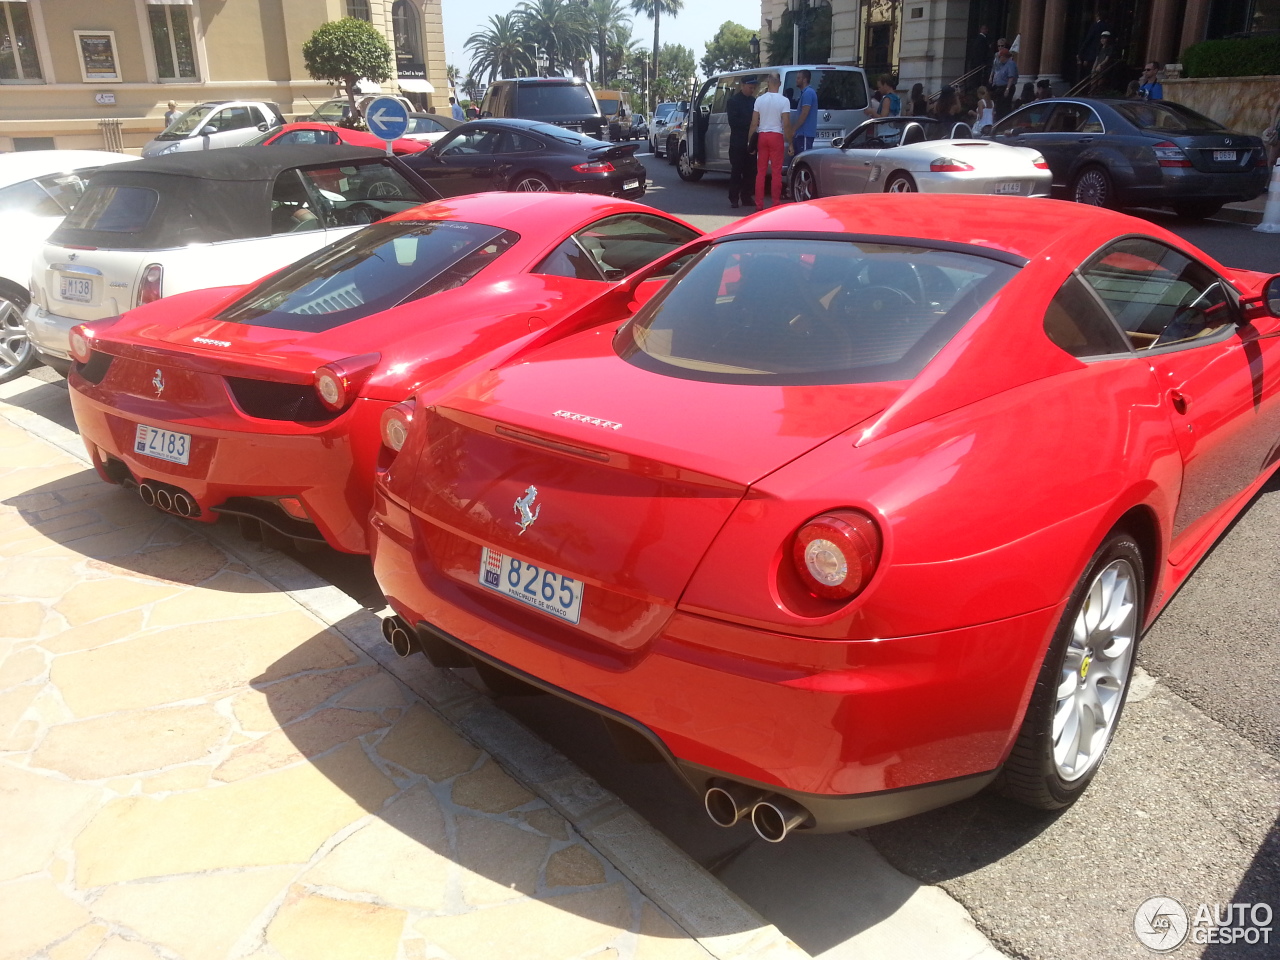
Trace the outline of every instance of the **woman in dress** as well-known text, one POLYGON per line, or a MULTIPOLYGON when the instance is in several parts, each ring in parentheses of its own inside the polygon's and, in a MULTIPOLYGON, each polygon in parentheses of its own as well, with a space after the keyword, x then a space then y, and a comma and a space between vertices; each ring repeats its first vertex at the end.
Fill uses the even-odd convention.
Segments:
POLYGON ((994 124, 994 104, 987 86, 983 85, 977 88, 977 106, 976 129, 978 134, 986 134, 994 124))

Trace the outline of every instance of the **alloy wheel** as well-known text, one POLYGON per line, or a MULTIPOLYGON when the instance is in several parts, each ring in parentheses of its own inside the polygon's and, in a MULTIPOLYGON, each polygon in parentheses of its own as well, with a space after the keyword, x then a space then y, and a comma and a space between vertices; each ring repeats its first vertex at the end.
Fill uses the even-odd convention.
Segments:
POLYGON ((23 304, 0 294, 0 382, 5 382, 18 376, 32 365, 35 359, 34 348, 27 337, 22 321, 23 304))
POLYGON ((1107 206, 1110 190, 1106 174, 1096 169, 1090 169, 1082 173, 1076 183, 1074 200, 1079 203, 1101 207, 1107 206))
POLYGON ((906 193, 917 192, 916 187, 912 181, 902 176, 898 176, 887 185, 886 192, 891 193, 906 193))
POLYGON ((517 192, 549 192, 551 188, 546 181, 534 176, 530 176, 522 179, 517 183, 514 189, 517 192))
POLYGON ((1126 693, 1138 627, 1137 578, 1133 566, 1123 557, 1107 565, 1094 577, 1072 625, 1072 633, 1061 668, 1052 725, 1053 759, 1058 775, 1067 782, 1079 779, 1098 764, 1107 746, 1126 693))
POLYGON ((806 166, 800 166, 793 177, 791 191, 793 198, 796 202, 802 202, 814 199, 817 195, 815 179, 811 170, 806 166))

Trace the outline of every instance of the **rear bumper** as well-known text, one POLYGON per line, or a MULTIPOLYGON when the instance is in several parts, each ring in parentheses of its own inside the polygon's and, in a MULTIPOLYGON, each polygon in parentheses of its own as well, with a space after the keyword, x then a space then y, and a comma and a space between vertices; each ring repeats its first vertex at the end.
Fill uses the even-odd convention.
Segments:
POLYGON ((710 779, 729 779, 791 797, 813 814, 809 829, 825 832, 846 830, 912 815, 974 794, 994 778, 1011 745, 1060 609, 1051 607, 1008 620, 929 635, 865 641, 829 641, 776 634, 678 611, 668 618, 645 647, 624 661, 587 655, 541 640, 504 615, 506 600, 438 572, 415 545, 407 513, 376 490, 370 541, 377 579, 392 606, 406 621, 488 663, 633 728, 653 743, 693 789, 701 794, 710 779))
MULTIPOLYGON (((103 393, 73 370, 69 376, 72 408, 82 439, 102 478, 118 483, 118 469, 108 470, 109 461, 121 462, 135 481, 165 484, 186 491, 200 507, 200 519, 212 522, 230 498, 298 497, 322 537, 334 548, 349 553, 368 553, 366 532, 376 448, 367 449, 352 438, 378 438, 380 415, 388 404, 359 398, 343 415, 322 426, 246 419, 246 429, 242 432, 180 419, 159 419, 136 410, 122 411, 99 394, 103 393), (133 441, 139 424, 186 433, 192 437, 190 463, 184 466, 134 452, 133 441)), ((228 512, 251 514, 253 509, 228 512)))
POLYGON ((642 169, 637 173, 626 175, 605 175, 598 178, 562 182, 561 186, 564 191, 594 194, 634 200, 644 196, 647 184, 647 173, 642 169), (625 188, 625 184, 633 180, 638 181, 638 186, 630 189, 625 188))
POLYGON ((921 193, 938 193, 980 195, 997 195, 998 185, 1011 182, 1019 184, 1019 193, 1005 195, 1029 197, 1049 197, 1052 184, 1052 174, 1046 170, 1033 175, 1021 174, 998 175, 994 174, 955 174, 924 172, 912 174, 921 193))
POLYGON ((1134 204, 1157 204, 1188 200, 1220 200, 1224 202, 1242 202, 1254 199, 1264 193, 1268 187, 1269 168, 1256 168, 1252 171, 1225 173, 1206 173, 1190 168, 1163 168, 1161 183, 1149 185, 1128 185, 1123 191, 1124 202, 1134 204))
POLYGON ((40 354, 49 356, 66 361, 70 361, 69 335, 72 328, 83 321, 45 311, 33 302, 27 308, 23 317, 24 327, 28 338, 40 354))

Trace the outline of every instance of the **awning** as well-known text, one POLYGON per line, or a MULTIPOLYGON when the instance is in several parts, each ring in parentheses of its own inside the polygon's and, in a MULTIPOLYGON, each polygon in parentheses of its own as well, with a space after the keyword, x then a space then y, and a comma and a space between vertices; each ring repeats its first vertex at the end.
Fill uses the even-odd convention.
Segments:
POLYGON ((147 5, 193 5, 193 0, 146 0, 147 5))
POLYGON ((359 95, 371 95, 380 94, 382 91, 381 85, 373 81, 363 78, 357 80, 355 92, 359 95))
POLYGON ((398 82, 399 87, 402 91, 407 92, 429 94, 436 93, 433 86, 428 80, 417 78, 400 78, 398 82))

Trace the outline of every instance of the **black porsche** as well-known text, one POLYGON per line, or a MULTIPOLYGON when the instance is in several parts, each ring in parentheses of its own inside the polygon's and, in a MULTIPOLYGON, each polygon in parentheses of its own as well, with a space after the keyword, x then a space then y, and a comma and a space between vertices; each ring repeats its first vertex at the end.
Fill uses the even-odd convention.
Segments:
POLYGON ((485 119, 463 123, 424 152, 400 158, 445 197, 497 190, 586 192, 638 200, 646 191, 646 168, 634 157, 638 144, 607 143, 545 122, 515 119, 485 119))

